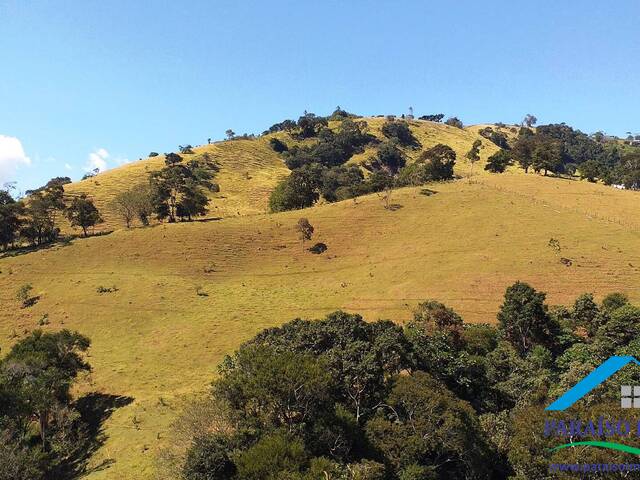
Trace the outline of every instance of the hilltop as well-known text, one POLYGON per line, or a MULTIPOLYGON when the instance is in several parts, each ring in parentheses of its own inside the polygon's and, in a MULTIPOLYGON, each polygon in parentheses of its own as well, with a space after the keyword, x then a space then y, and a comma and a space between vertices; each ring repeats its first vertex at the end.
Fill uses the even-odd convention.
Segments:
MULTIPOLYGON (((208 153, 218 164, 220 168, 215 180, 220 186, 220 192, 209 194, 212 200, 208 214, 202 219, 222 218, 267 213, 269 195, 278 182, 289 174, 289 170, 283 163, 282 157, 269 146, 271 138, 279 138, 292 145, 305 143, 283 132, 279 132, 252 139, 234 139, 193 147, 193 154, 183 155, 185 161, 208 153)), ((72 196, 84 193, 91 197, 100 211, 105 221, 94 229, 98 232, 122 228, 122 222, 113 211, 112 201, 118 193, 136 186, 146 184, 150 173, 161 169, 164 165, 164 156, 160 155, 139 160, 101 173, 94 177, 65 185, 65 193, 72 196)), ((413 119, 409 124, 412 131, 423 147, 417 150, 405 149, 410 163, 421 151, 440 143, 448 144, 459 157, 457 170, 462 176, 469 171, 469 164, 464 161, 464 156, 475 140, 482 140, 481 159, 486 161, 487 157, 498 150, 496 146, 478 134, 479 129, 488 125, 473 126, 462 129, 440 123, 413 119)), ((385 139, 380 130, 386 118, 368 117, 359 120, 367 122, 371 134, 380 139, 385 139)), ((348 164, 361 164, 375 153, 375 147, 369 146, 349 160, 348 164)), ((516 135, 515 127, 498 129, 511 137, 516 135)), ((329 127, 336 129, 338 122, 332 121, 329 127)))
MULTIPOLYGON (((505 174, 491 175, 482 169, 485 160, 499 148, 484 139, 480 162, 469 179, 471 167, 464 157, 484 126, 460 128, 415 119, 409 125, 424 149, 443 142, 457 151, 456 181, 400 189, 392 193, 393 209, 385 209, 379 195, 374 194, 297 211, 265 215, 271 189, 289 173, 280 156, 269 147, 270 135, 251 140, 231 140, 194 148, 194 155, 211 152, 219 164, 220 193, 214 194, 207 221, 157 225, 126 230, 110 210, 109 202, 119 190, 144 182, 147 173, 162 166, 162 156, 136 162, 65 187, 67 193, 90 193, 107 222, 99 228, 115 232, 0 259, 0 301, 4 307, 0 313, 0 346, 4 349, 33 329, 76 329, 91 338, 92 380, 80 390, 132 397, 132 403, 115 411, 104 427, 108 442, 94 455, 94 466, 113 459, 111 467, 93 472, 89 478, 152 478, 156 450, 167 439, 168 427, 179 408, 181 396, 204 390, 216 373, 216 365, 241 342, 265 327, 277 325, 296 317, 315 318, 338 309, 361 313, 368 319, 388 318, 401 323, 409 319, 414 305, 427 298, 438 299, 456 310, 469 322, 493 322, 505 288, 520 279, 548 293, 550 303, 566 303, 587 290, 599 297, 614 290, 627 293, 633 302, 640 298, 630 286, 640 283, 639 217, 638 194, 574 179, 546 177, 511 167, 505 174), (320 256, 302 250, 293 227, 302 215, 316 227, 313 240, 327 244, 328 250, 320 256), (40 299, 31 309, 19 308, 14 289, 29 282, 40 299), (48 314, 48 325, 38 326, 44 314, 48 314), (98 293, 99 286, 113 291, 98 293)), ((383 118, 367 118, 372 133, 378 137, 383 118)), ((349 161, 360 165, 372 152, 366 150, 349 161)))

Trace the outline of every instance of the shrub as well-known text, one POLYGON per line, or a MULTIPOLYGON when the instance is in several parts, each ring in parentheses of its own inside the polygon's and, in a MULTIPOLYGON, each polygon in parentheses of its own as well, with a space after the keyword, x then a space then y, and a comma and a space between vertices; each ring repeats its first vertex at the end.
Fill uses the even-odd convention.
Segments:
POLYGON ((275 152, 280 153, 284 152, 289 150, 287 145, 283 142, 280 140, 276 138, 271 138, 269 142, 271 147, 275 152))
POLYGON ((213 434, 195 439, 188 451, 182 473, 186 480, 223 480, 232 479, 236 471, 236 467, 229 455, 232 447, 230 444, 229 439, 223 436, 213 434))
POLYGON ((464 126, 461 120, 456 117, 449 117, 445 122, 445 124, 451 126, 462 129, 464 126))
POLYGON ((485 170, 494 173, 503 173, 506 169, 511 163, 511 157, 510 153, 504 150, 499 150, 499 151, 490 156, 485 166, 485 170))
POLYGON ((383 171, 387 174, 393 176, 406 164, 406 158, 403 152, 398 147, 396 141, 392 140, 384 143, 380 146, 376 155, 376 156, 369 160, 367 165, 371 170, 383 171))
POLYGON ((396 139, 401 145, 415 147, 419 146, 420 144, 411 131, 407 122, 403 121, 387 120, 383 125, 381 129, 382 133, 389 139, 396 139))
POLYGON ((16 293, 16 299, 21 303, 23 308, 26 308, 32 305, 33 297, 31 297, 31 293, 33 289, 33 287, 30 283, 26 283, 19 287, 16 293))

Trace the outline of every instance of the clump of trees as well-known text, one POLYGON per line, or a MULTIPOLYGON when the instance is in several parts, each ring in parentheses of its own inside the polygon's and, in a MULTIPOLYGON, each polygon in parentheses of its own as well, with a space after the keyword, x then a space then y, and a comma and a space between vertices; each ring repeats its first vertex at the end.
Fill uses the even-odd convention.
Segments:
POLYGON ((151 173, 150 177, 151 201, 156 218, 160 220, 166 220, 172 223, 178 220, 185 221, 191 221, 194 217, 206 214, 209 201, 206 191, 212 192, 219 191, 219 186, 212 181, 219 167, 207 153, 184 163, 181 155, 174 153, 165 154, 165 167, 158 171, 151 173))
POLYGON ((423 120, 430 121, 438 123, 441 122, 445 115, 441 113, 437 114, 427 115, 419 116, 419 120, 423 120))
POLYGON ((438 144, 421 153, 416 161, 400 170, 396 183, 399 186, 417 186, 432 181, 440 181, 453 179, 454 175, 453 169, 456 161, 456 152, 448 146, 443 144, 438 144))
POLYGON ((634 188, 632 178, 634 172, 638 171, 632 164, 633 152, 622 155, 615 142, 603 143, 565 124, 539 125, 535 131, 526 127, 521 128, 516 142, 513 146, 513 158, 526 172, 531 168, 537 173, 568 174, 572 175, 577 171, 581 177, 593 182, 600 180, 607 184, 618 183, 625 184, 629 188, 634 188), (629 182, 628 186, 625 179, 629 182))
POLYGON ((420 146, 420 143, 410 130, 408 122, 392 118, 388 120, 382 125, 381 130, 384 136, 392 140, 396 140, 401 145, 416 148, 420 146))
POLYGON ((90 339, 78 333, 65 330, 55 333, 44 333, 38 330, 16 343, 0 362, 0 478, 16 480, 38 480, 62 478, 72 478, 77 474, 90 441, 86 425, 72 398, 71 390, 78 377, 85 372, 90 372, 90 367, 83 356, 90 346, 90 339))
POLYGON ((459 118, 455 117, 449 117, 444 123, 447 125, 462 129, 464 128, 464 124, 463 123, 459 118))
POLYGON ((68 177, 59 177, 51 180, 44 186, 28 192, 28 196, 18 200, 14 199, 8 186, 0 190, 0 246, 3 250, 20 247, 26 243, 33 246, 39 246, 53 242, 58 239, 60 232, 59 221, 62 216, 68 217, 72 225, 82 228, 85 237, 88 229, 101 221, 101 217, 92 200, 85 195, 65 200, 64 186, 67 182, 68 177))
POLYGON ((506 150, 510 150, 510 146, 507 138, 505 134, 499 131, 495 130, 491 127, 485 127, 478 132, 481 136, 487 139, 502 149, 506 150))
MULTIPOLYGON (((416 306, 413 319, 402 327, 389 321, 365 322, 360 316, 337 311, 318 321, 297 319, 280 327, 264 330, 223 361, 208 398, 197 404, 198 423, 174 452, 172 464, 186 480, 205 478, 235 479, 260 478, 313 479, 317 478, 432 479, 468 478, 485 479, 529 478, 556 479, 547 465, 570 461, 570 451, 551 451, 556 439, 544 437, 542 422, 532 424, 532 419, 542 419, 547 405, 610 355, 640 355, 640 308, 631 305, 623 294, 612 294, 598 304, 590 293, 582 295, 569 307, 548 307, 544 294, 519 281, 506 290, 497 325, 468 324, 452 309, 432 299, 416 306), (368 472, 360 478, 354 472, 368 472)), ((594 419, 606 412, 612 402, 619 403, 618 381, 593 393, 574 408, 594 419)), ((640 377, 636 369, 621 371, 623 384, 634 384, 640 377)), ((580 452, 582 462, 594 461, 599 454, 595 449, 580 452)), ((640 440, 628 439, 634 445, 640 444, 640 440)))

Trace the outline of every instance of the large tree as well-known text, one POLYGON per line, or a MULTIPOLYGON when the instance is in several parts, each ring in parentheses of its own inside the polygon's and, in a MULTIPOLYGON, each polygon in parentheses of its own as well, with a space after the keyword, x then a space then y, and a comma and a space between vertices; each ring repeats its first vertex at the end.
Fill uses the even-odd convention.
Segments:
POLYGON ((544 302, 546 294, 542 292, 538 292, 527 284, 519 281, 506 289, 503 303, 500 308, 497 317, 500 329, 505 339, 509 341, 521 354, 528 352, 536 345, 552 347, 558 327, 554 320, 549 316, 547 307, 544 302))
POLYGON ((85 194, 73 198, 65 213, 68 219, 73 227, 78 226, 82 228, 84 237, 88 237, 88 233, 87 229, 103 222, 103 220, 98 210, 92 200, 85 194))
POLYGON ((8 190, 4 190, 0 189, 0 246, 4 249, 11 245, 17 240, 22 222, 21 216, 23 212, 23 204, 15 201, 12 197, 8 190))

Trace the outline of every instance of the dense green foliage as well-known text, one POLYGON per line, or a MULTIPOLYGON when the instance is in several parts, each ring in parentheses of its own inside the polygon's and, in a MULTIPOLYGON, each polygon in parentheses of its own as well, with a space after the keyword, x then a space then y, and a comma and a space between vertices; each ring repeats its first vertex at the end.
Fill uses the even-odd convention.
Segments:
MULTIPOLYGON (((397 186, 420 185, 430 181, 452 179, 455 153, 450 147, 440 144, 423 152, 414 164, 408 165, 403 148, 418 148, 420 144, 411 131, 407 121, 388 118, 381 129, 388 140, 381 142, 369 133, 366 122, 353 120, 351 115, 337 115, 335 111, 332 120, 340 120, 339 126, 332 130, 317 122, 320 129, 315 135, 317 141, 311 144, 297 145, 289 148, 281 140, 273 138, 269 141, 273 149, 282 153, 285 162, 292 172, 288 178, 280 182, 272 192, 269 201, 270 211, 276 212, 310 207, 321 198, 330 202, 342 200, 389 189, 397 186), (354 154, 363 152, 366 146, 377 146, 375 153, 360 166, 345 164, 354 154)), ((295 122, 272 127, 271 131, 284 131, 286 125, 291 136, 298 138, 303 134, 295 122)), ((307 113, 307 118, 318 119, 307 113)))
MULTIPOLYGON (((466 324, 456 312, 433 299, 416 306, 413 320, 402 327, 389 321, 365 322, 359 315, 336 312, 316 321, 297 319, 280 327, 264 330, 224 361, 220 368, 220 378, 213 383, 210 402, 226 413, 223 426, 218 417, 209 433, 194 439, 183 462, 184 479, 341 479, 374 478, 384 480, 471 478, 476 479, 558 478, 547 470, 550 462, 573 462, 576 451, 550 451, 554 440, 543 437, 543 408, 611 354, 640 355, 640 309, 629 304, 624 295, 612 294, 599 305, 590 294, 581 295, 571 308, 546 306, 544 294, 519 281, 507 289, 498 317, 498 326, 466 324)), ((576 411, 605 412, 618 394, 617 381, 580 401, 576 411)), ((624 370, 624 384, 635 384, 640 378, 635 370, 624 370)), ((597 459, 601 454, 594 450, 581 453, 585 459, 597 459)))
POLYGON ((503 173, 506 169, 511 163, 512 159, 511 153, 506 150, 500 150, 489 157, 485 166, 485 170, 494 173, 503 173))
POLYGON ((166 219, 170 222, 174 222, 178 219, 191 221, 193 217, 205 215, 209 201, 206 191, 218 191, 219 187, 212 180, 218 169, 217 165, 206 153, 201 157, 184 162, 181 156, 175 153, 165 154, 165 167, 159 171, 153 172, 150 176, 151 200, 156 216, 160 220, 166 219))
POLYGON ((87 238, 87 230, 89 227, 93 227, 99 223, 103 222, 98 210, 91 199, 84 194, 73 198, 65 213, 72 226, 78 226, 82 228, 83 234, 87 238))
POLYGON ((37 330, 15 344, 9 353, 0 362, 0 479, 20 480, 57 479, 71 478, 76 471, 81 454, 88 441, 81 418, 71 398, 71 389, 76 378, 83 372, 88 372, 91 368, 81 355, 90 347, 89 339, 77 333, 64 330, 57 333, 44 333, 37 330))

